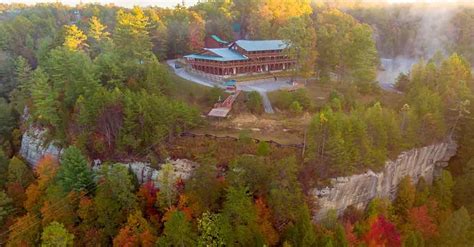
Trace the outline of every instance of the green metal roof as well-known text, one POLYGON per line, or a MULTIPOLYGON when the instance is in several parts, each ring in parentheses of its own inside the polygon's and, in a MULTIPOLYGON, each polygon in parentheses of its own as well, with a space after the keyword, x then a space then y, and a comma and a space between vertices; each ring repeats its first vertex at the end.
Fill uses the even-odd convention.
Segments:
POLYGON ((228 48, 206 48, 205 50, 209 51, 217 55, 213 56, 214 55, 201 54, 193 54, 185 56, 185 58, 202 59, 216 61, 236 61, 247 60, 248 58, 228 48))
POLYGON ((216 41, 223 44, 227 44, 228 42, 223 40, 219 37, 216 35, 211 35, 211 39, 212 38, 216 41))
POLYGON ((248 51, 261 51, 276 50, 280 50, 284 49, 289 45, 282 40, 237 40, 235 43, 240 47, 245 50, 248 51))

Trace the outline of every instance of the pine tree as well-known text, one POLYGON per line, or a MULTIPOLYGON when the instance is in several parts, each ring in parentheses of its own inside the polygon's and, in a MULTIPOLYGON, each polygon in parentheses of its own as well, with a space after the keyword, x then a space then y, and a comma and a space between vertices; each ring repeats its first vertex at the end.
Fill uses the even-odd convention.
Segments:
POLYGON ((169 163, 163 165, 160 171, 158 178, 158 183, 160 190, 158 198, 159 199, 158 204, 163 209, 170 208, 176 202, 177 198, 177 191, 176 186, 177 178, 174 170, 174 166, 169 163))
POLYGON ((257 149, 257 155, 262 156, 268 156, 271 152, 271 147, 267 142, 263 141, 261 141, 258 146, 257 149))
POLYGON ((2 98, 0 98, 0 141, 4 141, 8 140, 9 136, 11 135, 11 131, 12 131, 15 125, 15 120, 11 106, 2 98))
POLYGON ((224 203, 222 211, 222 217, 223 215, 221 226, 224 233, 224 237, 226 244, 236 243, 243 246, 256 246, 264 244, 264 238, 258 227, 258 218, 257 211, 245 187, 230 187, 227 191, 226 200, 224 203))
POLYGON ((192 231, 191 224, 187 221, 184 213, 180 211, 176 211, 172 213, 172 214, 169 220, 165 222, 164 226, 163 235, 159 238, 158 242, 158 246, 172 246, 170 245, 179 246, 193 246, 197 243, 195 241, 196 237, 194 232, 192 231))
POLYGON ((73 146, 69 146, 64 152, 62 156, 61 165, 58 174, 58 180, 65 192, 76 191, 82 191, 86 192, 88 191, 92 191, 95 186, 93 174, 84 155, 83 155, 79 149, 73 146))
POLYGON ((132 10, 129 14, 122 10, 118 10, 116 20, 117 22, 113 38, 118 50, 122 53, 124 57, 135 59, 135 62, 141 62, 147 58, 150 54, 151 48, 152 46, 148 32, 149 20, 145 15, 142 9, 136 6, 132 10))
POLYGON ((445 221, 441 224, 440 229, 440 234, 439 238, 434 241, 437 246, 469 246, 470 240, 472 236, 472 224, 470 216, 467 210, 463 207, 453 212, 451 216, 445 221))
POLYGON ((15 156, 10 160, 8 170, 8 183, 18 183, 24 188, 25 188, 32 182, 34 178, 32 173, 30 169, 28 168, 24 162, 15 156))
POLYGON ((401 222, 406 222, 408 218, 408 214, 409 210, 413 207, 415 200, 415 196, 416 190, 414 186, 411 181, 411 179, 409 176, 405 176, 400 182, 398 188, 397 196, 393 204, 394 211, 397 216, 400 217, 401 222))
POLYGON ((40 69, 38 69, 33 73, 32 92, 32 98, 34 106, 33 113, 34 116, 39 123, 42 123, 51 127, 56 128, 60 127, 61 121, 59 115, 60 103, 57 98, 58 98, 58 94, 56 90, 49 84, 47 75, 40 69))
POLYGON ((219 205, 219 200, 221 196, 223 189, 223 185, 217 178, 217 171, 216 166, 214 161, 200 161, 200 166, 195 170, 193 175, 186 183, 186 194, 189 198, 194 212, 199 215, 209 210, 213 211, 218 209, 219 205))
POLYGON ((454 205, 464 206, 469 212, 474 212, 474 157, 463 167, 463 174, 459 177, 455 179, 455 184, 453 190, 457 193, 454 193, 454 205))
POLYGON ((307 79, 313 74, 317 55, 316 46, 316 33, 311 20, 308 16, 303 16, 301 17, 296 17, 289 19, 288 23, 280 28, 278 31, 278 35, 286 42, 288 46, 285 51, 288 56, 296 60, 296 72, 300 76, 307 79))
POLYGON ((452 206, 452 200, 453 194, 452 189, 454 185, 453 179, 449 171, 443 170, 440 177, 435 180, 431 193, 431 196, 435 198, 437 200, 439 209, 443 210, 447 210, 451 208, 452 206))
POLYGON ((119 164, 114 165, 103 165, 100 171, 100 181, 97 187, 97 191, 94 200, 94 204, 96 207, 98 217, 97 220, 105 235, 110 238, 116 235, 120 225, 126 221, 128 214, 132 212, 137 206, 136 196, 132 193, 133 187, 127 168, 119 164))
POLYGON ((12 207, 12 199, 8 197, 8 196, 4 191, 0 191, 0 225, 4 225, 3 224, 7 218, 12 212, 13 208, 12 207))
POLYGON ((296 219, 294 223, 289 226, 285 235, 285 240, 290 243, 294 246, 314 246, 316 243, 316 237, 315 232, 309 210, 306 205, 303 205, 298 208, 296 212, 294 212, 296 215, 296 219))
POLYGON ((15 75, 18 87, 12 91, 10 95, 10 99, 16 111, 21 114, 23 113, 26 103, 30 100, 31 94, 31 89, 32 69, 30 65, 24 57, 20 56, 15 60, 15 75))

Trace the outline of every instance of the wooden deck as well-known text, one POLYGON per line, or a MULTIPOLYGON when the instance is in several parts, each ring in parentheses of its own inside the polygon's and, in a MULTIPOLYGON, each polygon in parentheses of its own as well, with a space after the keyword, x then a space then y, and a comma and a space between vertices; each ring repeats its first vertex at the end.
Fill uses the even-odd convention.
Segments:
POLYGON ((225 118, 231 110, 233 104, 239 95, 241 91, 239 90, 233 94, 227 97, 223 102, 214 104, 214 107, 208 114, 209 117, 214 117, 225 118))

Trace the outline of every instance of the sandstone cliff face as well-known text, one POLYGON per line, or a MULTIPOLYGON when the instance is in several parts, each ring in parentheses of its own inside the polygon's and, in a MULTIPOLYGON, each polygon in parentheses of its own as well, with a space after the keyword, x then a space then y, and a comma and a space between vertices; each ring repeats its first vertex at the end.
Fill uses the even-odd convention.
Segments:
POLYGON ((44 156, 48 154, 57 157, 61 154, 61 149, 52 143, 46 143, 46 140, 44 138, 45 131, 37 129, 32 128, 27 131, 23 134, 21 144, 21 148, 19 152, 22 157, 31 165, 33 166, 44 156))
MULTIPOLYGON (((52 143, 47 144, 43 137, 45 133, 44 131, 32 128, 23 134, 21 145, 20 154, 31 166, 34 166, 40 159, 46 155, 51 155, 54 157, 59 158, 63 150, 52 143)), ((132 162, 128 163, 120 163, 118 164, 129 168, 135 175, 140 183, 145 183, 149 181, 157 181, 158 176, 160 171, 151 167, 151 163, 141 162, 132 162)), ((175 160, 169 160, 166 162, 173 165, 176 177, 183 179, 188 179, 191 175, 193 171, 198 165, 197 163, 183 159, 179 159, 175 160)), ((93 160, 94 169, 100 168, 101 161, 99 160, 93 160)), ((159 186, 158 182, 156 185, 159 186)))
MULTIPOLYGON (((152 168, 150 163, 142 162, 132 162, 130 163, 119 163, 117 164, 125 167, 129 169, 137 176, 138 182, 142 184, 151 181, 155 182, 155 186, 158 187, 160 182, 158 178, 161 170, 152 168)), ((173 166, 174 170, 175 179, 181 179, 186 180, 191 177, 195 168, 197 168, 198 164, 189 160, 183 159, 178 159, 176 160, 167 160, 166 163, 169 163, 173 166)), ((101 167, 100 166, 94 166, 97 168, 101 167)))
POLYGON ((433 182, 433 178, 440 169, 446 166, 450 158, 455 155, 456 149, 456 144, 452 141, 410 150, 406 152, 401 153, 395 161, 387 161, 383 170, 379 173, 375 173, 370 170, 365 173, 346 177, 339 177, 331 180, 331 187, 327 187, 322 189, 314 189, 310 194, 316 198, 317 208, 314 213, 314 219, 318 220, 326 216, 329 210, 335 209, 339 215, 349 206, 354 206, 358 208, 364 208, 374 197, 386 198, 393 200, 396 195, 398 185, 402 178, 406 176, 410 176, 415 184, 421 176, 429 183, 433 182))
MULTIPOLYGON (((399 183, 402 178, 408 175, 416 183, 420 177, 424 177, 430 184, 439 169, 446 166, 450 158, 455 155, 457 145, 453 142, 446 142, 417 149, 410 150, 399 155, 395 161, 387 161, 383 170, 377 174, 370 170, 365 173, 346 177, 340 177, 332 179, 330 187, 312 190, 311 193, 316 199, 318 209, 313 214, 315 220, 323 218, 330 209, 335 209, 338 213, 342 213, 347 207, 352 205, 359 208, 364 208, 373 198, 378 197, 393 199, 396 195, 397 188, 399 183)), ((44 132, 32 129, 26 132, 23 136, 20 154, 31 164, 36 164, 44 155, 49 154, 59 158, 62 150, 53 144, 46 144, 42 137, 44 132)), ((137 162, 121 164, 131 169, 136 175, 139 182, 144 183, 151 180, 156 181, 160 170, 152 169, 149 163, 137 162)), ((170 160, 169 162, 173 164, 177 177, 185 179, 190 177, 197 164, 191 161, 185 160, 170 160)), ((101 161, 94 161, 94 168, 100 166, 101 161)))

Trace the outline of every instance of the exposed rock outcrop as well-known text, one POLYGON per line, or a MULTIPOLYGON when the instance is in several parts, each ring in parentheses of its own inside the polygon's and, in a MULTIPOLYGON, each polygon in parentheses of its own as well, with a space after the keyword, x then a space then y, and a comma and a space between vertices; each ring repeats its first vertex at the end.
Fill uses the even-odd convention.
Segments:
POLYGON ((392 200, 395 198, 399 182, 406 176, 410 176, 415 184, 421 176, 429 183, 433 182, 433 178, 441 168, 447 166, 449 159, 455 155, 457 146, 454 142, 450 141, 443 143, 410 150, 402 153, 393 161, 387 161, 384 168, 381 172, 376 173, 370 170, 365 173, 346 177, 339 177, 331 180, 331 187, 327 187, 322 189, 315 189, 310 193, 317 198, 318 209, 314 212, 314 219, 318 220, 326 216, 329 210, 335 209, 339 215, 349 206, 354 206, 358 208, 364 208, 374 198, 378 197, 392 200))
MULTIPOLYGON (((61 157, 62 149, 53 143, 46 143, 45 137, 45 131, 34 128, 31 128, 23 134, 20 151, 20 155, 33 167, 40 159, 46 155, 51 155, 57 158, 61 157)), ((142 162, 129 162, 125 163, 117 163, 128 168, 136 175, 139 182, 144 183, 150 181, 157 181, 160 170, 152 168, 150 163, 142 162)), ((176 160, 168 160, 165 162, 172 164, 177 178, 188 179, 191 175, 193 171, 198 165, 197 163, 184 159, 178 159, 176 160)), ((100 166, 101 162, 100 160, 94 160, 93 165, 96 170, 100 166)))
MULTIPOLYGON (((145 183, 149 181, 153 181, 158 182, 154 185, 159 186, 158 177, 161 170, 152 168, 150 163, 142 162, 132 162, 130 163, 118 163, 118 165, 124 166, 128 168, 135 174, 137 178, 139 183, 145 183)), ((191 177, 192 173, 193 173, 194 169, 198 167, 198 164, 192 161, 184 159, 178 159, 176 160, 168 160, 165 162, 171 164, 174 168, 174 172, 177 179, 181 179, 185 180, 191 177)))
MULTIPOLYGON (((430 184, 434 177, 443 167, 447 166, 449 159, 454 156, 457 148, 455 142, 449 141, 443 143, 410 150, 400 154, 396 160, 392 161, 387 161, 384 168, 381 172, 376 173, 370 170, 365 173, 346 177, 339 177, 331 180, 331 187, 311 190, 311 195, 317 198, 318 209, 313 214, 315 220, 319 220, 325 216, 329 210, 334 209, 340 214, 349 206, 354 206, 359 208, 363 208, 375 197, 394 199, 399 183, 403 177, 410 176, 415 184, 421 176, 430 184)), ((37 163, 44 155, 49 154, 59 158, 62 150, 52 143, 45 144, 44 135, 43 131, 35 129, 31 129, 23 135, 20 153, 27 162, 33 165, 37 163)), ((139 162, 130 162, 122 165, 130 168, 136 175, 140 183, 144 183, 151 180, 156 181, 160 171, 151 167, 149 163, 139 162)), ((184 179, 188 179, 191 175, 193 170, 197 167, 197 163, 187 160, 170 160, 169 163, 173 164, 177 177, 184 179)), ((98 166, 101 161, 94 161, 94 166, 98 166)))
POLYGON ((33 166, 36 165, 39 160, 47 154, 51 155, 55 157, 59 157, 62 150, 58 146, 51 142, 47 143, 45 139, 45 130, 41 130, 36 128, 31 128, 24 133, 22 137, 21 146, 19 153, 29 164, 33 166))

